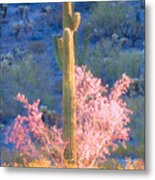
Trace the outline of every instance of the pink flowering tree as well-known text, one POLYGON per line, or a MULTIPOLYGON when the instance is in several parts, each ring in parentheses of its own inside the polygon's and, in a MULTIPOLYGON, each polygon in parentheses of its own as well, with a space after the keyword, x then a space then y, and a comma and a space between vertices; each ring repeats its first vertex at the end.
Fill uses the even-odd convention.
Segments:
MULTIPOLYGON (((132 81, 129 77, 123 74, 121 79, 116 82, 113 88, 109 90, 108 86, 103 86, 100 79, 94 77, 90 71, 88 71, 86 66, 79 67, 77 65, 75 69, 76 91, 76 108, 77 124, 76 135, 77 145, 78 167, 81 168, 90 168, 95 167, 97 160, 101 160, 105 161, 110 154, 118 148, 119 143, 125 147, 125 142, 129 140, 129 131, 128 124, 130 121, 130 115, 132 111, 128 109, 126 104, 121 97, 126 93, 128 88, 132 81)), ((8 128, 6 136, 6 142, 15 143, 16 149, 20 150, 21 154, 25 163, 34 159, 41 159, 45 157, 50 161, 52 167, 65 167, 64 158, 63 156, 66 145, 63 141, 63 136, 61 128, 58 130, 55 126, 50 128, 42 121, 42 114, 38 108, 40 100, 37 100, 30 104, 25 96, 19 93, 15 99, 21 102, 28 111, 28 116, 17 116, 15 119, 13 124, 8 128)))
POLYGON ((97 159, 106 160, 107 155, 111 155, 111 151, 115 151, 118 147, 118 143, 122 144, 125 148, 125 142, 129 140, 129 135, 128 133, 130 129, 127 126, 130 121, 129 115, 133 112, 127 108, 126 104, 121 97, 122 95, 126 93, 129 86, 132 81, 129 77, 124 74, 122 75, 122 79, 118 80, 114 85, 113 89, 111 89, 109 93, 108 86, 103 86, 100 79, 94 77, 91 72, 86 70, 86 65, 81 67, 76 67, 75 78, 76 76, 76 91, 77 125, 77 142, 78 163, 79 167, 93 167, 97 159))
POLYGON ((39 99, 30 104, 25 96, 19 93, 16 97, 15 99, 23 104, 23 107, 28 110, 28 116, 22 116, 18 115, 15 119, 13 124, 7 129, 6 138, 6 143, 10 142, 11 143, 15 144, 16 149, 17 149, 22 153, 20 154, 23 158, 24 164, 26 164, 31 161, 35 159, 42 160, 40 159, 46 158, 51 161, 51 166, 56 167, 61 167, 62 164, 63 166, 63 160, 64 162, 63 155, 64 149, 66 146, 62 139, 62 130, 58 130, 55 126, 48 128, 42 120, 42 112, 40 112, 38 107, 40 102, 40 100, 39 99))

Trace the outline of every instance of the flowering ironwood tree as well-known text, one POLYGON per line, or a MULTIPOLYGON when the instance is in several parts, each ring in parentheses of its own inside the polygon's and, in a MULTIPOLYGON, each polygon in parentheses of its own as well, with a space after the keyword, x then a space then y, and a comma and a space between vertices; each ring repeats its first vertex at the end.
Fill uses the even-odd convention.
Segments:
POLYGON ((63 153, 65 146, 66 148, 66 143, 63 142, 62 137, 62 130, 58 130, 55 126, 48 128, 44 122, 42 120, 42 112, 40 112, 38 107, 40 102, 40 100, 39 99, 30 104, 25 96, 19 93, 18 93, 15 99, 22 103, 24 108, 28 109, 28 116, 21 116, 19 115, 15 118, 14 123, 9 126, 7 130, 6 137, 6 143, 10 142, 11 143, 15 144, 16 149, 20 150, 21 154, 20 154, 23 158, 24 164, 26 164, 30 161, 36 159, 40 160, 46 158, 51 162, 51 166, 57 167, 61 167, 61 165, 63 165, 64 158, 63 160, 63 153))
MULTIPOLYGON (((126 104, 121 97, 126 93, 129 86, 132 81, 127 75, 123 74, 121 79, 116 82, 113 88, 109 90, 108 86, 103 86, 100 79, 94 77, 85 65, 81 67, 76 66, 75 70, 76 92, 76 114, 77 118, 76 120, 77 124, 76 131, 77 151, 78 163, 77 167, 82 168, 90 168, 94 167, 98 159, 105 161, 108 155, 109 155, 118 148, 119 143, 125 147, 125 142, 129 140, 129 135, 128 133, 130 130, 127 124, 131 121, 129 116, 133 112, 128 109, 126 104)), ((65 167, 64 158, 64 150, 67 144, 63 142, 63 137, 62 130, 55 127, 48 128, 42 120, 42 114, 38 108, 40 100, 37 100, 30 104, 25 96, 19 93, 15 99, 23 103, 23 107, 28 110, 28 116, 17 116, 15 119, 13 124, 8 128, 6 136, 6 141, 15 144, 16 148, 20 150, 24 160, 27 162, 37 159, 47 158, 51 163, 51 167, 65 167)))
POLYGON ((77 128, 77 139, 78 143, 77 144, 78 162, 79 167, 92 167, 95 165, 95 161, 99 158, 105 160, 107 155, 110 155, 110 153, 118 148, 118 141, 125 147, 125 141, 129 140, 129 136, 128 133, 130 129, 126 126, 130 121, 129 115, 133 112, 127 108, 126 104, 121 97, 122 95, 126 93, 129 86, 132 81, 129 77, 124 74, 122 75, 122 79, 118 80, 114 85, 113 89, 109 93, 108 86, 103 86, 100 79, 93 77, 90 71, 87 71, 86 65, 81 67, 76 67, 75 78, 76 76, 76 90, 77 128))

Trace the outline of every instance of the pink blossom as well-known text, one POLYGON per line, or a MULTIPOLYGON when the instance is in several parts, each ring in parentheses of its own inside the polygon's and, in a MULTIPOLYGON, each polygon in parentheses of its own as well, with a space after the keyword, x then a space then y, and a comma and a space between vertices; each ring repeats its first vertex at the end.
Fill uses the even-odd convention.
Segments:
MULTIPOLYGON (((51 161, 52 165, 57 165, 58 158, 56 160, 54 155, 56 151, 59 155, 60 159, 58 160, 63 161, 63 155, 64 149, 66 145, 61 138, 62 132, 62 130, 59 130, 54 127, 48 128, 45 124, 41 119, 42 115, 38 108, 40 100, 36 100, 31 104, 29 104, 28 99, 23 95, 19 93, 18 93, 15 99, 23 103, 23 107, 27 109, 28 111, 28 116, 22 116, 18 115, 15 119, 13 124, 7 129, 6 140, 7 144, 9 142, 15 144, 16 149, 20 150, 24 160, 25 154, 27 157, 27 161, 35 159, 40 159, 44 156, 47 156, 51 161)), ((60 166, 63 164, 61 161, 60 166)))
POLYGON ((111 154, 110 147, 114 152, 118 147, 118 143, 122 144, 123 147, 125 147, 125 142, 129 140, 129 136, 128 132, 131 130, 127 126, 130 121, 129 115, 133 112, 128 109, 125 102, 121 98, 122 95, 126 93, 129 86, 133 81, 129 77, 124 74, 121 79, 117 81, 114 85, 113 89, 109 90, 107 85, 103 86, 100 79, 96 78, 88 71, 86 66, 80 67, 76 66, 75 74, 76 82, 76 106, 77 114, 77 143, 78 163, 79 167, 92 167, 97 159, 97 158, 101 158, 106 160, 107 155, 111 154))

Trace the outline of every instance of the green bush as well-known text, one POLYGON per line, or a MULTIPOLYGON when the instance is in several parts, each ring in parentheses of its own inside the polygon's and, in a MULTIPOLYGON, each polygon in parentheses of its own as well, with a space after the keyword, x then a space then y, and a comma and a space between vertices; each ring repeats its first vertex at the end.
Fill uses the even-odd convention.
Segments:
POLYGON ((143 23, 144 19, 144 15, 142 12, 141 7, 142 9, 140 2, 136 1, 138 2, 134 2, 134 5, 129 2, 97 2, 94 6, 94 8, 92 14, 89 18, 89 21, 93 26, 94 31, 92 33, 92 39, 100 40, 101 35, 102 36, 111 37, 112 33, 117 33, 119 36, 123 38, 123 37, 128 38, 128 46, 131 47, 139 47, 143 48, 144 34, 144 27, 143 23))
POLYGON ((133 155, 139 158, 144 158, 145 152, 145 119, 144 121, 145 115, 144 116, 145 108, 145 100, 143 96, 138 96, 135 98, 126 98, 126 103, 127 101, 128 106, 133 112, 132 116, 131 117, 132 120, 130 126, 131 132, 130 130, 131 141, 127 143, 127 147, 126 149, 122 148, 119 148, 116 153, 121 156, 129 155, 133 155))
POLYGON ((141 66, 144 62, 144 53, 140 51, 121 51, 118 56, 114 57, 112 57, 107 60, 106 61, 104 65, 104 69, 106 76, 107 80, 109 79, 110 81, 111 77, 118 79, 119 77, 120 79, 121 74, 125 73, 131 77, 134 78, 139 76, 139 73, 141 66))
POLYGON ((44 52, 45 47, 45 43, 42 41, 33 41, 29 43, 28 50, 31 52, 35 54, 39 54, 44 52))
POLYGON ((102 26, 102 30, 106 33, 111 36, 114 32, 113 33, 114 29, 116 33, 118 33, 120 26, 121 23, 126 21, 127 19, 127 18, 131 12, 132 11, 131 6, 127 5, 123 2, 97 2, 97 5, 94 6, 93 12, 91 17, 90 20, 93 24, 96 29, 100 29, 102 26))
POLYGON ((111 40, 104 40, 104 42, 102 43, 97 43, 94 48, 90 51, 89 57, 85 63, 83 64, 87 64, 89 69, 90 69, 95 76, 100 77, 103 81, 104 82, 112 85, 116 80, 120 78, 123 73, 125 73, 129 76, 133 78, 138 78, 143 74, 144 74, 142 66, 144 65, 144 52, 139 50, 134 49, 132 50, 123 50, 119 45, 113 46, 111 40))
POLYGON ((61 95, 54 94, 52 91, 52 83, 53 79, 51 77, 50 79, 51 71, 50 67, 48 63, 44 61, 40 61, 39 63, 33 60, 32 57, 28 56, 22 60, 16 61, 10 66, 6 61, 2 61, 1 64, 1 69, 0 69, 2 76, 0 80, 1 88, 1 93, 0 98, 1 102, 0 109, 2 109, 4 120, 7 121, 7 119, 12 118, 18 114, 20 113, 20 106, 18 106, 18 104, 14 99, 14 98, 18 92, 20 92, 24 94, 32 101, 35 99, 41 99, 41 104, 45 105, 50 109, 56 109, 57 107, 57 103, 61 103, 60 97, 61 95))

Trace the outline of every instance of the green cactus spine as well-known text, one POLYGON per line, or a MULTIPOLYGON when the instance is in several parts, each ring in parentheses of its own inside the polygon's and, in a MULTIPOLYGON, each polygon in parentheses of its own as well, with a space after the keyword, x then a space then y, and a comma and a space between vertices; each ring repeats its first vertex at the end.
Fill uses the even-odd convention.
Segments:
POLYGON ((59 38, 57 36, 53 36, 53 44, 54 52, 56 60, 57 65, 62 72, 62 59, 59 52, 58 41, 59 38))

